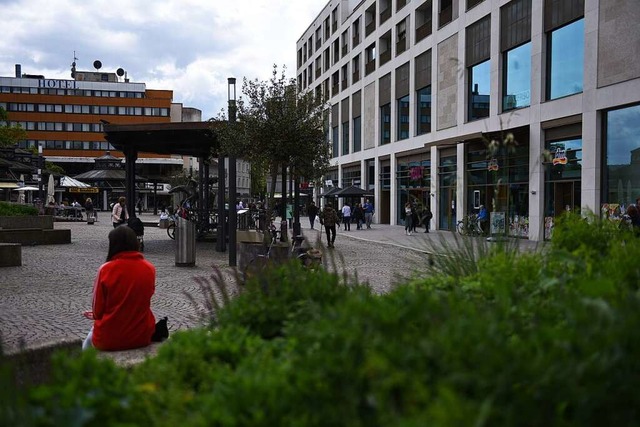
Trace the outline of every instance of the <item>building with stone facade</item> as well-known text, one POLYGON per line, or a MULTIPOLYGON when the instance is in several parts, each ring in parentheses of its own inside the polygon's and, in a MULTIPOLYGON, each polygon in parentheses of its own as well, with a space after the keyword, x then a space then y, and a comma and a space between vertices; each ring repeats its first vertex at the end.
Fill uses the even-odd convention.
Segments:
POLYGON ((328 103, 327 137, 333 153, 332 170, 325 178, 342 187, 355 184, 375 193, 376 222, 402 224, 402 206, 408 199, 433 210, 432 229, 455 230, 457 222, 483 205, 488 208, 494 230, 539 241, 550 235, 555 217, 568 210, 616 213, 640 197, 640 9, 636 0, 330 0, 297 41, 297 82, 299 90, 312 91, 328 103))

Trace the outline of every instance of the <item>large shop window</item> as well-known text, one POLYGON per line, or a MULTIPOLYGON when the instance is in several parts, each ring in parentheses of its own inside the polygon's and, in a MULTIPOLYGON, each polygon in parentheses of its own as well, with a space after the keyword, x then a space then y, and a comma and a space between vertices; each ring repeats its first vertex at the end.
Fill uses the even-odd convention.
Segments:
POLYGON ((547 95, 547 99, 551 100, 582 92, 583 87, 584 53, 584 19, 579 20, 551 32, 548 37, 548 50, 547 95))
POLYGON ((457 168, 457 156, 453 155, 441 156, 438 168, 438 176, 439 182, 438 193, 439 229, 444 230, 455 230, 456 209, 455 200, 456 202, 457 168))
POLYGON ((353 118, 353 152, 357 152, 361 151, 361 142, 362 138, 361 129, 361 118, 360 116, 353 118))
POLYGON ((490 92, 490 46, 491 24, 490 15, 487 16, 470 25, 466 30, 466 47, 465 58, 467 66, 468 78, 468 122, 489 116, 490 92))
POLYGON ((399 189, 396 207, 397 216, 399 225, 404 214, 404 206, 407 201, 411 201, 414 205, 419 213, 423 212, 428 205, 430 207, 431 164, 430 160, 418 160, 406 161, 398 160, 396 176, 397 180, 397 188, 399 189))
POLYGON ((582 157, 582 137, 574 137, 573 138, 554 141, 547 141, 547 149, 550 155, 550 161, 545 162, 545 204, 544 208, 545 220, 545 239, 550 239, 554 224, 554 218, 567 211, 573 211, 580 208, 581 202, 581 179, 582 157))
POLYGON ((604 118, 606 153, 606 164, 603 170, 603 179, 602 212, 603 216, 618 220, 628 206, 635 203, 640 196, 640 138, 640 104, 619 109, 607 111, 604 118))
POLYGON ((505 215, 508 235, 518 237, 528 237, 529 225, 529 209, 528 200, 529 178, 529 143, 522 135, 514 146, 507 147, 501 147, 495 154, 488 151, 484 142, 471 143, 467 147, 466 154, 467 164, 466 168, 467 178, 467 213, 478 213, 480 205, 484 205, 488 212, 501 212, 505 215))

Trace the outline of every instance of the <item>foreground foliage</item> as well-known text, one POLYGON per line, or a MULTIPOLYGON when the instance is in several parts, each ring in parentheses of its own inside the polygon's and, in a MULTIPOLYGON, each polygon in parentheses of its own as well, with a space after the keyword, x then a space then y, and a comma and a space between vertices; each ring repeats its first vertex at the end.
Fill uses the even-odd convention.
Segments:
POLYGON ((38 215, 38 210, 35 206, 16 204, 5 202, 0 202, 0 216, 31 216, 38 215))
POLYGON ((296 265, 270 272, 269 280, 247 284, 247 289, 213 317, 211 327, 176 334, 161 349, 159 355, 127 373, 89 352, 74 360, 59 355, 52 383, 25 391, 20 397, 11 396, 11 411, 0 423, 31 425, 354 426, 570 426, 637 425, 640 396, 637 391, 640 372, 640 262, 640 240, 598 221, 590 223, 571 217, 557 225, 555 239, 544 252, 519 254, 498 245, 484 251, 476 269, 458 277, 430 272, 382 297, 333 273, 301 271, 296 265))

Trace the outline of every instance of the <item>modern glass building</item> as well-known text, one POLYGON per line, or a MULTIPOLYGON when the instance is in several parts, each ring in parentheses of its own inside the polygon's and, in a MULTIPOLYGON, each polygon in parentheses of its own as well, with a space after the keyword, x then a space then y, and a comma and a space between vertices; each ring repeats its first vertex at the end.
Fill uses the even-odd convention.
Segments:
POLYGON ((500 0, 330 0, 297 42, 297 82, 299 90, 312 92, 327 103, 331 131, 326 134, 333 149, 332 169, 325 178, 338 186, 356 184, 375 192, 376 222, 401 225, 401 209, 407 199, 432 208, 432 228, 454 231, 456 222, 485 204, 493 218, 504 218, 504 230, 512 235, 539 241, 550 235, 555 217, 567 210, 588 210, 612 216, 640 196, 640 24, 640 9, 636 0, 500 0))

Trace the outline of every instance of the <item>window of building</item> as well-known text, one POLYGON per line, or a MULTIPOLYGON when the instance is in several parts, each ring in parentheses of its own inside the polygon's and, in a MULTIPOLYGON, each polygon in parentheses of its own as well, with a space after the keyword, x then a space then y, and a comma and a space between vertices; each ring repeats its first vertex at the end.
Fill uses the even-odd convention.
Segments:
POLYGON ((308 55, 309 59, 311 59, 313 52, 313 36, 310 36, 308 40, 308 55))
POLYGON ((396 11, 398 11, 402 9, 410 0, 396 0, 396 11))
POLYGON ((548 36, 548 58, 547 89, 547 99, 550 100, 582 92, 583 88, 584 44, 584 19, 579 20, 557 29, 550 32, 548 36))
POLYGON ((341 84, 341 90, 345 90, 347 89, 349 84, 348 79, 349 73, 348 69, 349 63, 347 63, 341 67, 341 73, 342 77, 341 84))
POLYGON ((417 106, 416 129, 416 134, 420 135, 431 132, 431 85, 417 90, 416 92, 417 98, 417 106))
POLYGON ((330 62, 330 53, 329 48, 326 48, 323 54, 324 62, 324 72, 330 71, 329 70, 331 65, 330 62))
POLYGON ((321 27, 319 27, 316 29, 315 36, 316 40, 315 41, 315 47, 316 51, 320 50, 322 43, 322 34, 321 27))
POLYGON ((345 155, 349 154, 349 122, 347 121, 342 123, 342 155, 345 155))
POLYGON ((335 96, 336 95, 340 92, 339 79, 339 71, 337 71, 332 74, 331 80, 332 88, 331 92, 331 96, 335 96))
POLYGON ((339 40, 335 40, 333 43, 333 60, 332 64, 334 65, 339 61, 340 57, 339 40))
POLYGON ((531 13, 532 7, 531 0, 512 0, 500 9, 500 46, 503 57, 502 82, 502 110, 505 111, 530 106, 531 62, 531 13))
POLYGON ((407 95, 402 97, 397 100, 397 140, 401 140, 409 138, 409 96, 407 95))
POLYGON ((353 118, 353 152, 357 152, 361 151, 361 118, 360 116, 353 118))
POLYGON ((407 48, 407 36, 406 38, 407 32, 407 21, 409 18, 407 17, 396 25, 396 56, 404 52, 407 48))
POLYGON ((504 53, 504 57, 503 100, 502 107, 503 111, 526 107, 530 105, 531 62, 531 42, 525 44, 504 53))
POLYGON ((452 0, 440 0, 439 12, 438 19, 439 19, 438 24, 438 28, 442 28, 453 20, 453 4, 452 0))
POLYGON ((332 34, 336 32, 338 28, 338 7, 337 7, 332 11, 331 15, 332 25, 332 30, 331 32, 332 34))
POLYGON ((623 214, 629 205, 636 203, 636 199, 640 196, 640 176, 638 172, 640 165, 640 141, 637 137, 640 133, 640 104, 606 111, 603 118, 604 131, 603 131, 605 146, 603 150, 606 154, 605 166, 603 170, 602 193, 602 203, 601 210, 603 215, 610 217, 615 216, 616 207, 623 214))
POLYGON ((349 46, 348 29, 341 34, 342 55, 342 57, 346 56, 349 51, 349 46))
POLYGON ((322 63, 321 58, 319 55, 315 60, 315 78, 318 79, 319 79, 322 74, 322 63))
POLYGON ((432 34, 432 0, 427 0, 418 7, 415 12, 415 26, 416 24, 415 37, 416 43, 421 40, 432 34))
POLYGON ((354 48, 361 43, 361 30, 360 28, 361 24, 361 19, 359 16, 354 22, 352 26, 352 48, 354 48))
POLYGON ((302 63, 306 62, 307 60, 307 43, 304 43, 303 46, 302 50, 303 52, 303 59, 302 63))
POLYGON ((332 128, 332 157, 335 158, 339 157, 339 128, 340 127, 336 126, 332 128))
POLYGON ((374 2, 365 12, 365 37, 368 36, 375 31, 376 25, 376 3, 374 2))
POLYGON ((365 49, 365 75, 368 75, 375 70, 376 66, 376 47, 374 42, 365 49))
POLYGON ((355 83, 360 80, 360 53, 353 58, 352 63, 352 71, 353 69, 352 76, 352 83, 355 83))
POLYGON ((391 140, 391 103, 384 105, 380 107, 380 145, 390 144, 391 140))
POLYGON ((390 61, 391 59, 392 40, 391 37, 391 30, 388 30, 379 40, 380 66, 390 61))
POLYGON ((297 55, 297 66, 299 69, 302 65, 303 64, 302 49, 299 49, 297 55))
POLYGON ((391 0, 379 0, 380 8, 380 26, 390 18, 392 13, 391 6, 391 0))
POLYGON ((490 15, 487 16, 470 25, 466 30, 466 48, 465 57, 467 66, 468 78, 468 122, 489 116, 490 92, 490 38, 491 24, 490 15))
POLYGON ((474 7, 484 1, 485 0, 467 0, 467 10, 468 10, 474 7))
POLYGON ((330 37, 331 34, 330 21, 328 16, 324 21, 324 32, 325 36, 324 37, 325 41, 328 41, 330 37))

